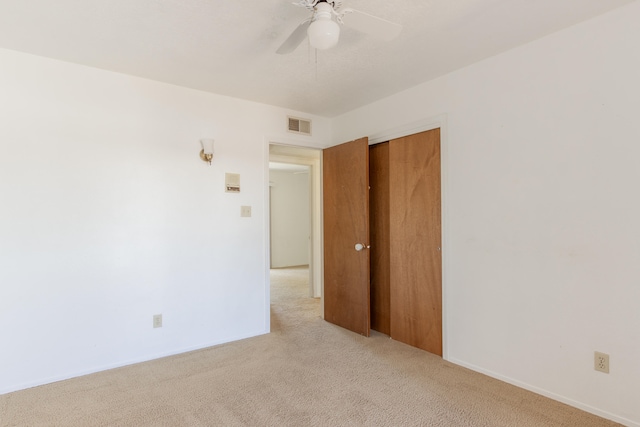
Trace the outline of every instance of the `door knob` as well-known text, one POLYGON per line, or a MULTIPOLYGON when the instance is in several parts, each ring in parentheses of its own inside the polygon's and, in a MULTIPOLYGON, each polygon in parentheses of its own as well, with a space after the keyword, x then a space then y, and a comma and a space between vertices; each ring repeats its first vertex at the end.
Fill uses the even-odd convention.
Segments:
POLYGON ((355 250, 358 251, 360 251, 364 249, 369 249, 370 247, 370 245, 366 245, 359 243, 358 242, 355 246, 355 250))

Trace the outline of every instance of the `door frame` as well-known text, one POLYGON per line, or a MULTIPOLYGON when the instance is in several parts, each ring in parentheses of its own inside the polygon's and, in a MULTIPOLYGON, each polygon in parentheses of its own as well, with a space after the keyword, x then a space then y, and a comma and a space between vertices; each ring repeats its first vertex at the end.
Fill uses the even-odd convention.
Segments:
MULTIPOLYGON (((450 229, 448 218, 449 173, 448 160, 448 137, 447 114, 440 114, 415 121, 384 129, 367 135, 342 136, 341 140, 349 140, 368 135, 370 145, 384 142, 422 132, 440 128, 441 182, 441 196, 442 282, 442 310, 443 360, 449 360, 448 339, 449 321, 447 301, 450 265, 449 256, 450 229)), ((305 140, 279 137, 265 137, 265 159, 264 163, 265 185, 265 206, 268 206, 269 188, 269 146, 272 144, 319 150, 338 144, 318 145, 305 140)), ((270 286, 269 271, 270 247, 269 225, 270 221, 268 209, 265 209, 265 222, 264 227, 266 235, 265 244, 265 277, 266 307, 265 314, 267 330, 270 330, 270 286)), ((324 279, 323 275, 324 261, 322 254, 324 247, 322 240, 323 226, 322 214, 320 217, 320 248, 321 264, 314 267, 320 269, 321 283, 321 315, 324 319, 324 279)), ((320 177, 322 177, 322 163, 320 160, 319 171, 320 177)), ((322 189, 320 189, 320 196, 322 199, 322 189)))
MULTIPOLYGON (((265 237, 264 242, 265 306, 264 319, 266 331, 270 331, 270 264, 271 251, 270 244, 271 240, 270 231, 270 180, 269 175, 270 145, 276 145, 308 150, 318 150, 320 154, 318 161, 305 161, 300 159, 300 164, 310 165, 310 200, 312 204, 311 215, 311 243, 312 251, 311 256, 313 265, 310 269, 310 276, 313 275, 314 296, 320 293, 322 306, 323 276, 324 264, 322 238, 323 230, 322 207, 322 159, 321 152, 326 146, 301 139, 282 136, 264 136, 264 207, 264 223, 265 237)), ((284 163, 284 157, 277 160, 284 163)), ((289 156, 290 163, 294 156, 289 156)), ((323 305, 320 311, 323 315, 323 305)))
MULTIPOLYGON (((309 240, 307 245, 309 261, 309 296, 314 297, 319 296, 320 282, 318 275, 318 266, 319 260, 316 254, 321 246, 316 244, 316 242, 321 243, 321 239, 317 235, 316 227, 321 223, 317 205, 317 195, 318 191, 321 187, 321 183, 317 182, 319 179, 320 160, 306 158, 286 155, 276 155, 270 154, 269 161, 273 162, 304 166, 308 167, 309 180, 308 184, 309 208, 309 227, 308 234, 309 240)), ((272 230, 271 227, 271 200, 269 200, 269 231, 270 255, 271 251, 272 230)), ((269 181, 269 196, 271 196, 272 187, 269 181)), ((269 259, 269 266, 271 266, 271 259, 269 259)), ((272 145, 282 145, 280 144, 269 144, 272 145)))

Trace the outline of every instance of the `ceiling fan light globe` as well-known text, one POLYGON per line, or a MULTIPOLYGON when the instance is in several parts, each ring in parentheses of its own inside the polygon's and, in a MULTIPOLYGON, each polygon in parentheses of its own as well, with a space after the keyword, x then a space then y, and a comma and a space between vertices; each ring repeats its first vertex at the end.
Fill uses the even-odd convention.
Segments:
POLYGON ((322 50, 328 49, 334 47, 338 41, 340 33, 340 26, 334 21, 330 19, 316 19, 308 28, 307 32, 311 46, 317 49, 322 50))

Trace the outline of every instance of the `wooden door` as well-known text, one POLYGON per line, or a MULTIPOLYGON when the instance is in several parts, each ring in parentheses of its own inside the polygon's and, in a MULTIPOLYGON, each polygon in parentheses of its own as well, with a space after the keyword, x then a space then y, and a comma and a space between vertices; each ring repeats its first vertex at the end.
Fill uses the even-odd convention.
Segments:
POLYGON ((370 335, 370 285, 369 281, 370 269, 369 251, 366 247, 369 241, 369 158, 368 137, 323 150, 324 257, 324 318, 329 322, 366 336, 370 335), (354 246, 359 243, 364 244, 365 248, 358 252, 354 246))
POLYGON ((441 245, 441 176, 440 153, 440 130, 436 129, 390 141, 389 148, 390 188, 390 270, 391 338, 442 356, 442 268, 441 245))
POLYGON ((389 155, 389 142, 369 146, 370 162, 370 240, 371 244, 370 255, 370 267, 371 329, 390 336, 390 242, 390 214, 389 155))

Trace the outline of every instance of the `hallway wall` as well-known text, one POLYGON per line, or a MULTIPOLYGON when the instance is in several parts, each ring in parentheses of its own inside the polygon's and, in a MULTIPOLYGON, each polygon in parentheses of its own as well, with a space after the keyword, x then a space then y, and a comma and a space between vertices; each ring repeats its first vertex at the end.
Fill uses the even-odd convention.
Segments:
POLYGON ((309 176, 307 167, 307 173, 298 173, 290 171, 270 170, 271 214, 271 268, 277 268, 305 265, 309 265, 310 223, 310 198, 309 176))

